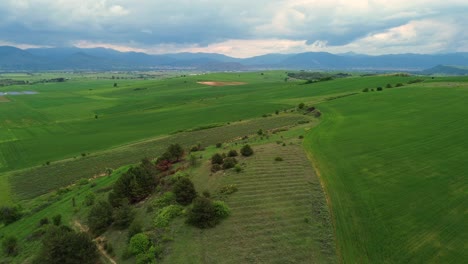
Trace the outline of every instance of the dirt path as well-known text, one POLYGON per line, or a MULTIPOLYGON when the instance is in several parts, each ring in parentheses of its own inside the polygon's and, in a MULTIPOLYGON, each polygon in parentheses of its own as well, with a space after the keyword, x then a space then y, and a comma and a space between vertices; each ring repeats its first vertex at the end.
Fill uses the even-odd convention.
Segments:
MULTIPOLYGON (((106 238, 102 236, 96 237, 98 238, 93 239, 93 241, 96 245, 99 251, 109 262, 113 264, 117 264, 117 262, 109 255, 108 254, 100 242, 101 241, 102 241, 106 238)), ((75 219, 74 224, 80 231, 87 233, 89 233, 89 228, 83 225, 77 220, 76 221, 75 219)))

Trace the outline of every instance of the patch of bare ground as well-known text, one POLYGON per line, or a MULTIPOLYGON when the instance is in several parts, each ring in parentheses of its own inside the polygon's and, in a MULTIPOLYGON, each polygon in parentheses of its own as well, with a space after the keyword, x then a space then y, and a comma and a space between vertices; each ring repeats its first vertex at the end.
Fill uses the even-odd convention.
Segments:
POLYGON ((248 84, 244 82, 222 82, 210 81, 206 81, 204 82, 197 82, 197 83, 210 86, 235 86, 248 84))

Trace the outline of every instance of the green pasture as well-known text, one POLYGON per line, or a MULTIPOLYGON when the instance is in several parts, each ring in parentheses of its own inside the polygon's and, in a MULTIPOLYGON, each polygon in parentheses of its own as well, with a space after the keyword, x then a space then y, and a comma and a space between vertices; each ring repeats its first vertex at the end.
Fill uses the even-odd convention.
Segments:
POLYGON ((305 145, 312 155, 319 170, 331 203, 339 255, 342 263, 463 263, 467 258, 467 216, 468 182, 466 178, 468 170, 468 117, 468 83, 453 83, 464 78, 451 78, 448 83, 435 80, 400 88, 386 89, 382 92, 370 92, 326 102, 319 105, 323 113, 323 120, 306 138, 305 145))

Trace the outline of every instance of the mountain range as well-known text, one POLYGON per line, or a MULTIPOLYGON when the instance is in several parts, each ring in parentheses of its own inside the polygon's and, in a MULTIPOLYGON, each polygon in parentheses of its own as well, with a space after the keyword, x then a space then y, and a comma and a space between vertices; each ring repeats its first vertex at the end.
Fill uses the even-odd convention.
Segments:
POLYGON ((441 65, 449 65, 468 66, 468 53, 428 54, 396 54, 373 56, 353 53, 335 54, 323 52, 309 52, 294 54, 269 54, 242 59, 214 53, 179 53, 159 55, 154 55, 138 52, 124 52, 103 48, 95 48, 85 49, 73 47, 67 48, 43 48, 21 49, 9 46, 0 46, 0 71, 32 71, 55 70, 137 70, 160 69, 189 69, 207 71, 238 71, 268 69, 338 70, 346 70, 383 71, 387 70, 419 71, 441 65))

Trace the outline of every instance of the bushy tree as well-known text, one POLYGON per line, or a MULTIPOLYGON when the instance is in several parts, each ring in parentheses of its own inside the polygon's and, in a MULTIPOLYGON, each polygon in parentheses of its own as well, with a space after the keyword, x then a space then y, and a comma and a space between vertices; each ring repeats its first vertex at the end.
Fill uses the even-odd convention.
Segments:
POLYGON ((2 249, 5 255, 8 256, 15 256, 18 254, 19 250, 18 241, 16 237, 12 236, 7 236, 9 237, 5 237, 2 242, 2 249))
POLYGON ((113 206, 118 206, 126 199, 131 203, 139 202, 144 199, 153 192, 159 180, 156 178, 157 170, 155 166, 148 159, 144 159, 140 165, 136 167, 132 167, 125 173, 120 176, 118 180, 114 183, 113 190, 112 194, 109 194, 109 200, 113 206))
POLYGON ((111 205, 107 202, 104 201, 100 201, 94 205, 90 210, 88 216, 88 224, 90 229, 95 235, 99 235, 106 231, 107 228, 112 224, 113 220, 112 215, 113 217, 113 209, 111 205))
POLYGON ((250 145, 246 144, 248 145, 244 145, 241 149, 241 151, 240 151, 242 155, 247 157, 252 155, 254 153, 252 147, 251 149, 250 145))
POLYGON ((234 157, 238 156, 238 152, 235 150, 230 150, 228 153, 228 157, 234 157))
POLYGON ((132 222, 134 218, 134 212, 131 206, 129 206, 126 202, 122 205, 114 209, 113 214, 114 226, 118 229, 126 229, 132 222))
POLYGON ((218 153, 214 154, 211 158, 211 164, 221 164, 223 163, 223 159, 222 155, 221 155, 218 153))
POLYGON ((5 223, 3 224, 8 225, 20 219, 22 215, 19 208, 20 207, 3 206, 1 207, 0 208, 0 223, 5 223))
POLYGON ((183 205, 187 205, 191 203, 192 201, 197 195, 195 188, 191 180, 186 177, 183 177, 178 179, 173 188, 173 191, 176 196, 176 200, 179 204, 183 205))
POLYGON ((54 226, 50 226, 45 235, 42 242, 42 248, 33 263, 38 264, 93 264, 97 262, 99 258, 98 252, 95 244, 87 234, 83 233, 77 233, 68 227, 62 226, 58 227, 54 226))
POLYGON ((237 162, 236 158, 232 157, 227 157, 226 159, 225 157, 222 167, 224 170, 232 168, 237 164, 237 162))
POLYGON ((184 153, 184 151, 182 147, 178 144, 171 144, 167 149, 166 151, 161 157, 162 160, 168 160, 171 162, 178 162, 183 157, 184 153))
POLYGON ((149 249, 151 245, 151 241, 147 235, 143 233, 140 233, 135 235, 130 239, 129 246, 129 250, 133 255, 137 255, 146 253, 148 249, 149 249))
POLYGON ((200 228, 205 228, 214 227, 218 222, 214 205, 208 198, 202 197, 197 197, 193 203, 193 207, 188 212, 187 219, 187 223, 200 228))

